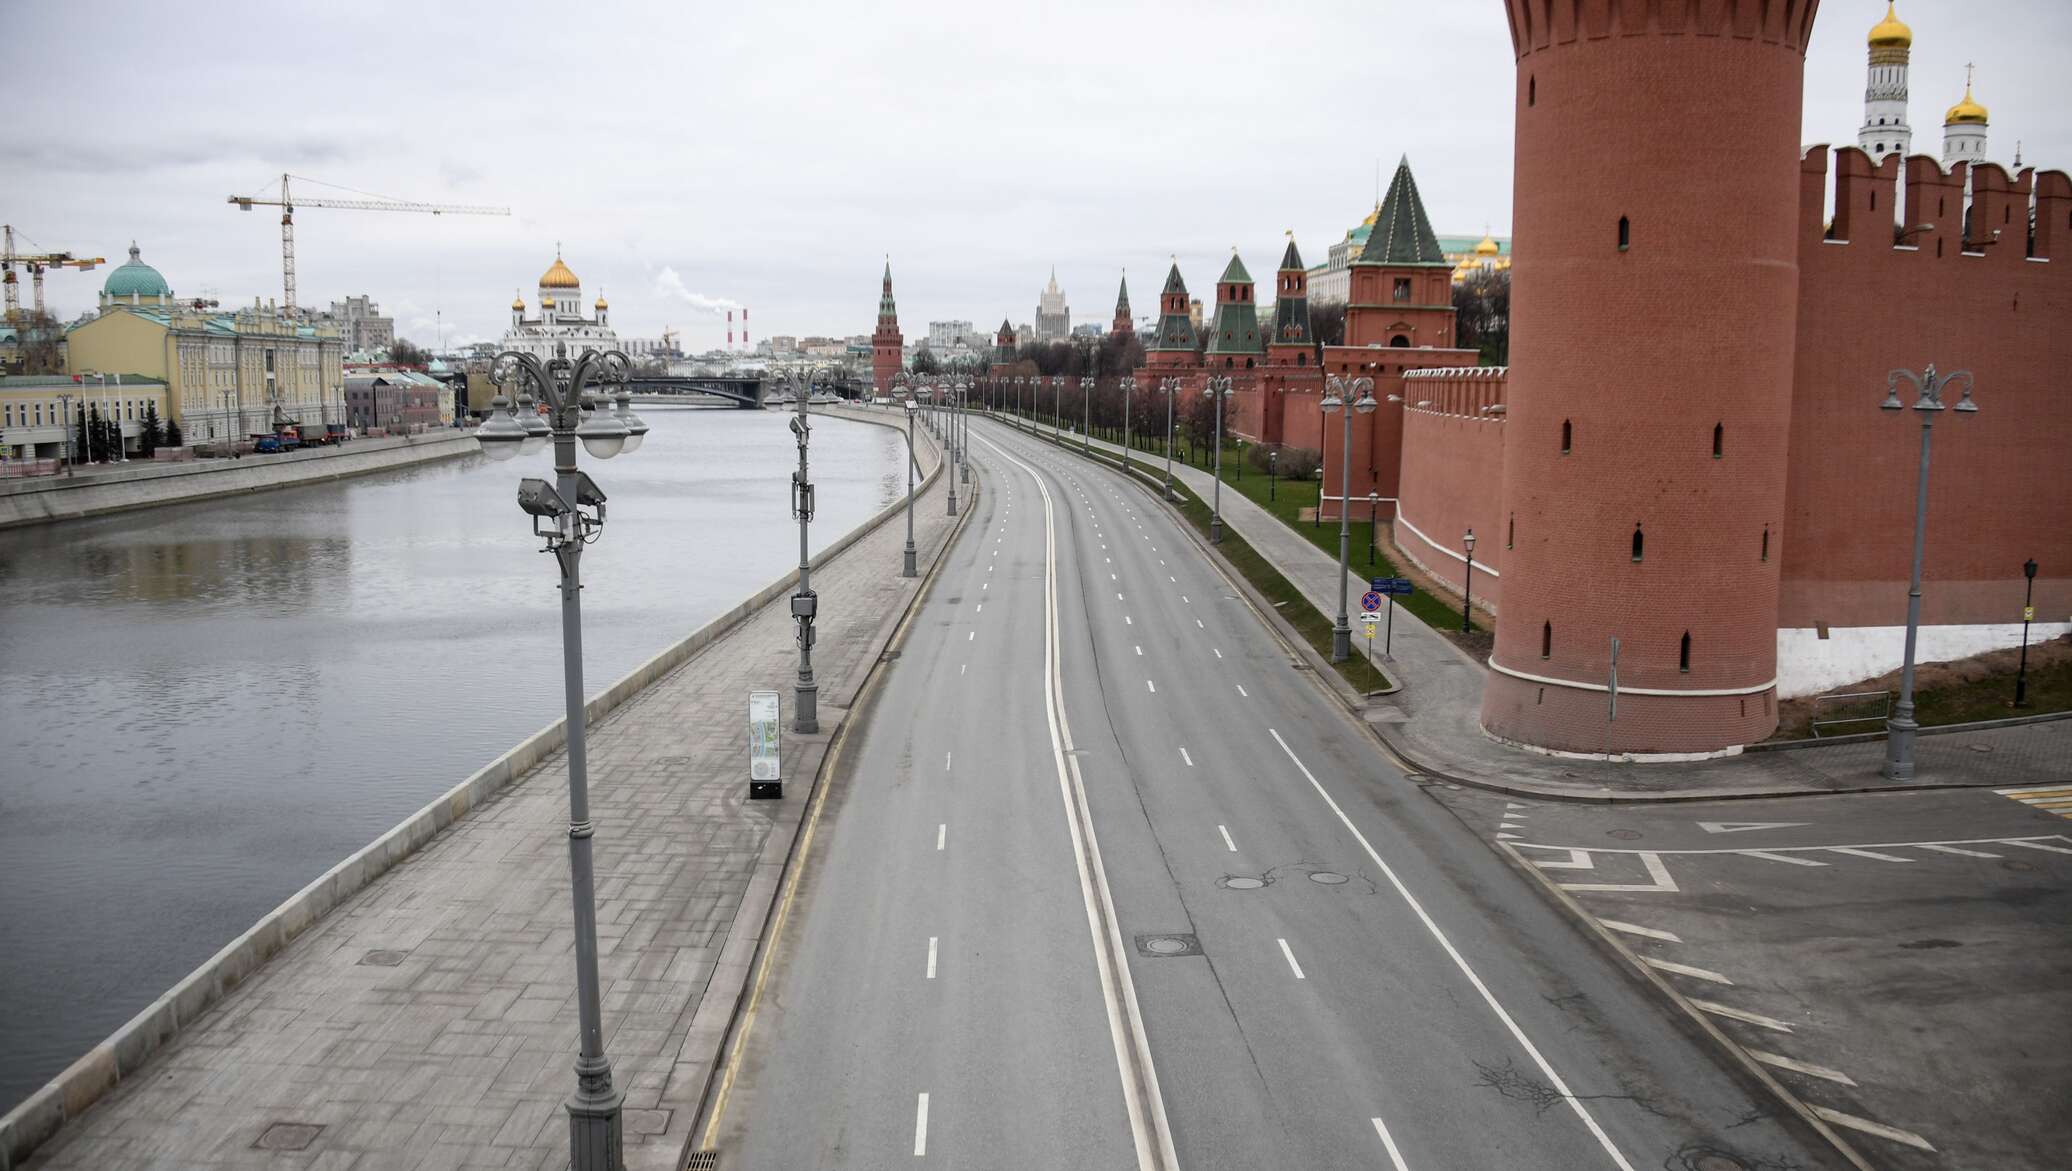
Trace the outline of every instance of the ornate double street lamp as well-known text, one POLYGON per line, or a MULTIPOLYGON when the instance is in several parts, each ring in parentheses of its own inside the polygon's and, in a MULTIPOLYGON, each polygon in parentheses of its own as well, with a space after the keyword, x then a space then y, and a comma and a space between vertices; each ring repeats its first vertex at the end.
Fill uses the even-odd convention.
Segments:
MULTIPOLYGON (((1349 507, 1352 414, 1369 415, 1378 407, 1371 394, 1373 379, 1363 376, 1348 380, 1333 374, 1328 380, 1326 396, 1320 402, 1320 409, 1327 416, 1346 411, 1342 427, 1341 491, 1341 519, 1339 541, 1338 609, 1333 628, 1332 662, 1344 661, 1351 656, 1351 635, 1349 622, 1347 586, 1350 536, 1349 507), (1357 400, 1348 403, 1347 398, 1357 394, 1357 400)), ((1323 498, 1320 493, 1318 510, 1323 498)))
MULTIPOLYGON (((1222 536, 1222 524, 1220 516, 1220 489, 1221 427, 1225 398, 1231 389, 1232 381, 1230 375, 1208 377, 1204 395, 1212 401, 1214 418, 1214 442, 1212 498, 1212 510, 1210 536, 1212 544, 1220 543, 1222 536)), ((1345 589, 1341 579, 1341 592, 1345 589)))
POLYGON ((2013 707, 2022 708, 2030 706, 2026 700, 2026 661, 2030 627, 2033 616, 2033 584, 2038 568, 2037 562, 2032 558, 2025 561, 2023 569, 2026 580, 2023 616, 2023 630, 2019 663, 2013 707))
POLYGON ((589 814, 581 627, 579 562, 583 547, 599 538, 605 517, 605 493, 575 464, 578 441, 593 458, 606 459, 638 447, 648 428, 632 411, 624 383, 631 363, 623 353, 588 351, 572 362, 558 343, 555 357, 544 362, 534 355, 506 351, 492 365, 492 377, 499 387, 486 422, 476 432, 482 451, 496 461, 539 450, 552 440, 556 481, 525 477, 518 487, 518 502, 558 563, 561 583, 565 715, 569 796, 569 846, 579 1007, 579 1053, 575 1065, 577 1087, 565 1105, 570 1121, 571 1165, 576 1168, 616 1171, 623 1167, 621 1092, 613 1087, 610 1064, 603 1051, 592 845, 594 827, 589 814), (522 402, 530 403, 535 387, 547 402, 549 421, 529 408, 521 418, 502 387, 517 381, 522 402), (599 382, 618 386, 618 410, 609 412, 589 392, 599 382))
POLYGON ((1139 378, 1133 370, 1122 379, 1124 393, 1123 468, 1126 475, 1130 471, 1131 455, 1131 402, 1139 378))
POLYGON ((1164 495, 1169 500, 1173 498, 1172 454, 1174 435, 1174 402, 1180 387, 1180 378, 1169 376, 1161 380, 1161 388, 1165 394, 1168 409, 1165 442, 1164 495))
POLYGON ((841 373, 833 367, 822 367, 790 376, 797 411, 789 426, 797 442, 799 465, 792 478, 791 495, 792 512, 799 524, 799 583, 791 599, 791 612, 796 624, 800 654, 795 691, 794 731, 801 734, 817 734, 817 688, 811 662, 811 649, 815 641, 814 623, 817 616, 817 595, 810 586, 809 530, 815 509, 815 489, 809 477, 810 423, 808 417, 813 388, 826 376, 826 384, 831 386, 841 373))
POLYGON ((906 539, 903 551, 902 576, 910 578, 917 576, 917 549, 914 537, 914 508, 916 477, 916 461, 914 439, 915 403, 907 387, 906 377, 903 373, 895 376, 892 382, 893 397, 899 402, 906 416, 907 466, 906 539))
POLYGON ((1090 456, 1090 397, 1096 382, 1095 377, 1089 374, 1081 378, 1083 416, 1082 427, 1082 453, 1090 456))
POLYGON ((1277 467, 1278 447, 1269 448, 1268 456, 1270 483, 1269 501, 1277 501, 1277 467))
POLYGON ((1901 368, 1888 374, 1888 395, 1880 406, 1886 412, 1906 409, 1896 391, 1902 381, 1911 383, 1919 394, 1911 408, 1919 414, 1921 426, 1914 532, 1900 696, 1887 722, 1888 746, 1883 775, 1890 780, 1909 780, 1915 775, 1913 744, 1918 725, 1914 718, 1915 657, 1919 620, 1933 420, 1945 407, 1941 391, 1960 379, 1965 386, 1960 400, 1951 409, 1960 414, 1976 413, 1978 407, 1972 400, 1974 381, 1970 371, 1959 371, 1940 376, 1931 363, 1921 375, 1901 368))

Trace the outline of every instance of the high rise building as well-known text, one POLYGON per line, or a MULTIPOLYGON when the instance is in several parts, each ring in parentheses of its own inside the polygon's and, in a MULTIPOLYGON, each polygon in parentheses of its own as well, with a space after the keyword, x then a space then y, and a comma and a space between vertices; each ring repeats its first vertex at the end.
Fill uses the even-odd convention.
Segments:
POLYGON ((1068 337, 1071 331, 1069 309, 1065 296, 1059 288, 1053 268, 1048 284, 1040 295, 1035 324, 1037 341, 1059 340, 1068 337))
MULTIPOLYGON (((393 318, 381 315, 379 308, 366 294, 332 302, 328 312, 319 315, 319 319, 337 325, 346 354, 368 354, 393 348, 396 340, 393 318)), ((436 339, 424 339, 429 343, 436 339)))

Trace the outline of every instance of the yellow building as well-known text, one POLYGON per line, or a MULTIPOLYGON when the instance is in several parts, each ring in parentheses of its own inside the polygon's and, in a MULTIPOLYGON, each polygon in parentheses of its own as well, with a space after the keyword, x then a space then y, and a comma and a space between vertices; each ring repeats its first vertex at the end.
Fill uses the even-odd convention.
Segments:
POLYGON ((68 436, 76 436, 79 417, 90 411, 120 423, 126 452, 133 455, 141 450, 141 438, 148 411, 154 407, 163 422, 167 411, 166 387, 162 382, 134 375, 113 374, 106 377, 78 377, 67 375, 0 376, 0 461, 59 459, 66 453, 68 436))
POLYGON ((142 261, 138 247, 131 245, 129 262, 114 270, 105 281, 97 316, 70 329, 67 335, 70 371, 81 375, 117 371, 164 381, 168 409, 190 443, 235 438, 298 424, 306 433, 346 422, 341 338, 334 326, 304 324, 261 304, 227 313, 206 302, 179 302, 160 273, 142 261))

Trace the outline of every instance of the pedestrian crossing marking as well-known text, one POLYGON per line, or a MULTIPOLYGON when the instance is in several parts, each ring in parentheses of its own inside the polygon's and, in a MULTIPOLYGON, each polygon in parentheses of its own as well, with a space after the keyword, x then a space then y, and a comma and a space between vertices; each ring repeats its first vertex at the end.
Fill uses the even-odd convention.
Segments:
POLYGON ((1996 789, 1995 792, 2045 812, 2072 820, 2072 786, 2047 786, 2037 787, 1996 789))

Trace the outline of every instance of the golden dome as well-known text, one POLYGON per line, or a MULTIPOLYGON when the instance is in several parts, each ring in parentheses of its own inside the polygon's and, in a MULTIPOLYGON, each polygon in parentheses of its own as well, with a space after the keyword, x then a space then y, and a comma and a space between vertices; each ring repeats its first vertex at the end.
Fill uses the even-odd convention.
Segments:
POLYGON ((1988 121, 1988 110, 1973 99, 1969 83, 1963 99, 1947 111, 1944 125, 1965 124, 1987 125, 1988 121))
POLYGON ((522 312, 525 306, 521 296, 515 295, 511 307, 514 312, 522 312))
POLYGON ((1897 18, 1894 5, 1889 0, 1887 16, 1871 29, 1868 38, 1868 44, 1872 47, 1910 47, 1912 39, 1911 29, 1897 18))
POLYGON ((580 280, 563 262, 557 249, 557 256, 551 267, 543 274, 538 283, 540 288, 569 289, 580 289, 580 280))
POLYGON ((608 310, 608 304, 601 292, 595 302, 594 308, 598 311, 603 311, 608 310))
POLYGON ((1477 243, 1474 249, 1475 256, 1500 256, 1501 248, 1491 235, 1487 234, 1477 243))

